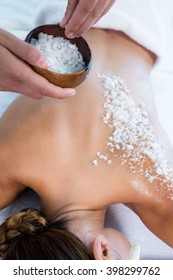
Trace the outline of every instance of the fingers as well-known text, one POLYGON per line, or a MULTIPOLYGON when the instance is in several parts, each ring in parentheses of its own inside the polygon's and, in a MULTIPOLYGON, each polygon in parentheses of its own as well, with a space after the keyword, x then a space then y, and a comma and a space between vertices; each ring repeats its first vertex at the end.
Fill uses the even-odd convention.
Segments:
POLYGON ((68 0, 68 2, 66 10, 65 15, 61 22, 61 26, 64 27, 66 26, 69 20, 74 12, 79 1, 80 0, 68 0))
POLYGON ((89 30, 90 26, 94 25, 95 23, 98 19, 99 18, 103 16, 101 15, 103 15, 107 5, 107 2, 104 6, 103 3, 104 2, 106 1, 99 1, 98 5, 93 9, 91 14, 87 16, 87 17, 84 21, 78 28, 75 32, 75 36, 80 36, 80 34, 84 33, 89 30))
POLYGON ((27 96, 31 97, 35 99, 40 99, 45 96, 57 98, 64 98, 69 97, 75 94, 75 90, 67 88, 64 89, 54 85, 49 82, 44 78, 32 70, 32 68, 25 63, 10 52, 4 47, 0 46, 0 62, 1 60, 0 69, 0 90, 5 91, 11 91, 23 94, 27 96))
MULTIPOLYGON (((75 9, 71 17, 67 23, 66 27, 66 31, 65 32, 66 36, 70 38, 74 38, 75 37, 75 33, 88 16, 92 11, 95 6, 97 5, 98 1, 98 0, 87 1, 85 0, 80 0, 75 9)), ((103 0, 105 1, 107 0, 103 0)))
MULTIPOLYGON (((105 14, 106 14, 115 2, 115 0, 92 0, 94 1, 80 0, 76 1, 70 0, 72 1, 68 1, 69 11, 67 11, 65 16, 61 23, 61 27, 66 27, 66 29, 65 33, 67 37, 72 38, 79 36, 83 33, 85 32, 94 24, 105 14)), ((67 9, 68 10, 68 6, 67 9)))
POLYGON ((98 22, 111 8, 115 2, 117 0, 111 0, 113 1, 108 1, 107 5, 102 13, 96 20, 94 23, 94 24, 98 22))
POLYGON ((40 67, 47 68, 49 67, 48 63, 46 59, 40 51, 36 48, 30 44, 23 41, 19 39, 10 33, 5 31, 1 30, 1 33, 3 37, 3 41, 0 42, 1 44, 16 56, 30 64, 40 67))
POLYGON ((40 99, 45 96, 47 96, 59 99, 63 99, 71 96, 75 94, 75 90, 74 89, 66 88, 64 89, 60 87, 56 86, 48 81, 44 78, 38 74, 32 71, 31 67, 30 69, 27 69, 26 74, 22 76, 22 80, 20 80, 19 90, 21 91, 21 90, 25 92, 25 95, 29 96, 36 99, 40 99))

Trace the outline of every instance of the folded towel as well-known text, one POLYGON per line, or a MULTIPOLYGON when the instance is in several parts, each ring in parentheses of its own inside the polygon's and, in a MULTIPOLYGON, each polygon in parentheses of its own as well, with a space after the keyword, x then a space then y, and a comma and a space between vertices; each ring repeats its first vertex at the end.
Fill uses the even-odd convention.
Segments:
MULTIPOLYGON (((93 26, 99 28, 106 28, 118 30, 123 32, 143 46, 150 50, 154 53, 159 57, 163 55, 165 51, 165 45, 168 28, 171 19, 171 15, 173 12, 173 2, 170 0, 147 0, 143 1, 135 0, 132 1, 128 0, 117 0, 113 6, 105 16, 101 18, 98 23, 93 26)), ((60 22, 63 17, 66 8, 67 2, 66 0, 48 0, 43 2, 38 9, 36 14, 35 21, 35 25, 40 25, 46 23, 55 23, 60 22)))
MULTIPOLYGON (((143 1, 135 0, 132 1, 128 0, 117 0, 113 6, 105 16, 101 18, 99 22, 93 27, 100 28, 108 28, 122 31, 137 42, 153 52, 159 57, 164 55, 165 51, 165 43, 169 35, 169 27, 173 12, 173 1, 169 0, 147 0, 143 1)), ((60 22, 64 15, 67 3, 67 0, 32 0, 28 1, 18 0, 5 0, 7 1, 0 0, 1 11, 0 26, 5 29, 15 34, 20 38, 24 39, 27 33, 35 26, 47 23, 56 23, 60 22)))

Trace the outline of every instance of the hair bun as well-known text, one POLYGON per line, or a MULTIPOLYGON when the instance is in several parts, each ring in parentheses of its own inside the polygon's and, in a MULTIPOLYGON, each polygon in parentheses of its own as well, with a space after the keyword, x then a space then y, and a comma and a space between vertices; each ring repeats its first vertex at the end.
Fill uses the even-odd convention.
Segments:
POLYGON ((40 214, 39 210, 33 209, 26 209, 28 210, 23 210, 19 212, 18 212, 5 220, 5 222, 1 225, 0 226, 0 256, 7 248, 9 244, 12 239, 17 238, 19 238, 28 235, 34 235, 34 234, 44 230, 44 229, 47 225, 47 220, 40 214))

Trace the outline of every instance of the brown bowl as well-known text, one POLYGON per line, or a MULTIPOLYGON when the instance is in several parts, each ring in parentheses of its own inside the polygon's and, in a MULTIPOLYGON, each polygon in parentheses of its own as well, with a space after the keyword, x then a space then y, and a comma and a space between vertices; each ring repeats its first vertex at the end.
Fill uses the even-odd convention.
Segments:
POLYGON ((37 73, 44 77, 52 83, 61 87, 66 88, 73 88, 77 86, 83 82, 86 78, 90 70, 92 62, 91 50, 86 41, 82 36, 72 39, 67 38, 65 35, 64 31, 65 29, 60 27, 59 25, 49 24, 48 25, 44 25, 37 27, 30 32, 25 39, 26 42, 30 43, 31 39, 33 38, 38 39, 38 34, 41 32, 45 33, 49 35, 53 35, 55 37, 62 37, 70 41, 70 43, 75 44, 78 48, 79 52, 82 54, 85 64, 85 66, 81 71, 69 74, 65 74, 59 73, 32 65, 31 66, 37 73))

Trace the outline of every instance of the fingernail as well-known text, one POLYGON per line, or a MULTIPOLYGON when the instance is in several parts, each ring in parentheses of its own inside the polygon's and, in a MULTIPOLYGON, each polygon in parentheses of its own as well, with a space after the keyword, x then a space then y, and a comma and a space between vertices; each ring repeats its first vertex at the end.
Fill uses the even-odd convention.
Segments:
POLYGON ((74 39, 75 37, 74 33, 70 33, 72 32, 68 33, 67 32, 66 36, 71 39, 74 39))
POLYGON ((60 23, 60 26, 64 28, 66 23, 66 18, 64 17, 60 23))
POLYGON ((39 60, 38 64, 40 65, 38 66, 45 68, 49 68, 50 66, 49 62, 44 58, 44 59, 39 60))
POLYGON ((76 93, 77 92, 73 89, 66 89, 66 92, 71 96, 75 95, 76 93))
POLYGON ((140 246, 139 245, 136 245, 132 246, 132 247, 130 251, 130 253, 128 259, 129 260, 139 260, 140 258, 140 246))

